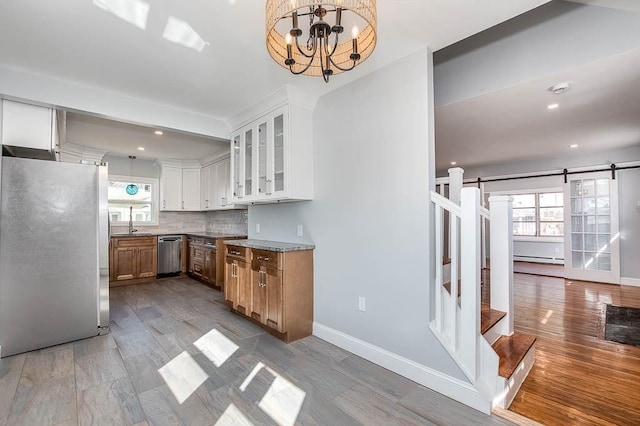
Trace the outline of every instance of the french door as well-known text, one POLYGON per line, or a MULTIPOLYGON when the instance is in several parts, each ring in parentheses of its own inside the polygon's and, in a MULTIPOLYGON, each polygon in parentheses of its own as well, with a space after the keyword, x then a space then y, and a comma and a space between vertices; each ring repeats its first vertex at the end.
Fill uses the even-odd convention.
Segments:
POLYGON ((619 284, 620 276, 618 205, 618 191, 617 180, 613 180, 610 172, 570 175, 568 181, 564 186, 565 250, 565 278, 619 284))

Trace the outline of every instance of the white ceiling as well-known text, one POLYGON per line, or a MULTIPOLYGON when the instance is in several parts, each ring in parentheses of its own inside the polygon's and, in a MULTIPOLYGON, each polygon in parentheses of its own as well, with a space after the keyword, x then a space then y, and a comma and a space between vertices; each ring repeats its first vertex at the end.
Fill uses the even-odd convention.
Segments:
POLYGON ((539 79, 445 106, 436 109, 436 168, 441 171, 447 169, 453 160, 462 168, 517 160, 536 159, 587 153, 637 145, 640 140, 640 48, 539 79), (571 84, 570 90, 561 95, 555 95, 546 90, 552 85, 565 81, 571 84), (558 102, 559 108, 548 111, 547 105, 558 102), (577 149, 570 149, 570 144, 579 144, 577 149))
POLYGON ((469 36, 544 3, 549 0, 378 0, 379 42, 373 56, 354 71, 336 76, 326 85, 321 79, 292 75, 273 61, 266 52, 264 32, 264 1, 248 0, 177 1, 171 0, 120 0, 121 4, 142 1, 150 6, 145 30, 137 27, 94 5, 106 0, 1 0, 0 5, 0 66, 24 70, 100 88, 218 118, 225 119, 239 113, 288 84, 296 86, 313 98, 405 56, 427 45, 436 50, 469 36), (201 52, 166 40, 163 36, 165 25, 172 17, 186 22, 208 43, 201 52))
POLYGON ((229 142, 216 140, 209 138, 162 129, 163 134, 157 136, 154 132, 158 129, 118 122, 89 115, 67 112, 67 128, 66 142, 72 144, 100 150, 107 150, 110 155, 125 156, 134 155, 141 159, 158 159, 197 160, 212 156, 219 156, 229 151, 229 142), (141 146, 145 151, 138 150, 141 146))

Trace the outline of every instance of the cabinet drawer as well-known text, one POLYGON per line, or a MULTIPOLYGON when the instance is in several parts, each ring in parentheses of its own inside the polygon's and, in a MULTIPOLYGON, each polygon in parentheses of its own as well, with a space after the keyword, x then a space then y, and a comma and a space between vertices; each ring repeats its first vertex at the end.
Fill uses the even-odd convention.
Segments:
POLYGON ((201 263, 195 262, 193 264, 193 271, 192 271, 195 275, 199 275, 201 276, 203 272, 203 266, 201 263))
POLYGON ((112 238, 112 243, 114 247, 122 247, 120 248, 129 247, 153 246, 157 245, 157 241, 156 237, 130 237, 128 238, 112 238))
POLYGON ((204 258, 204 252, 203 248, 199 247, 194 247, 193 252, 193 259, 202 261, 204 258))
POLYGON ((247 261, 250 253, 249 248, 232 246, 226 245, 226 255, 228 258, 241 260, 243 261, 247 261))
POLYGON ((263 266, 270 269, 282 270, 282 254, 277 252, 270 251, 258 249, 252 249, 252 265, 263 266))
POLYGON ((190 243, 196 245, 203 245, 204 241, 204 239, 200 237, 191 237, 190 239, 190 243))

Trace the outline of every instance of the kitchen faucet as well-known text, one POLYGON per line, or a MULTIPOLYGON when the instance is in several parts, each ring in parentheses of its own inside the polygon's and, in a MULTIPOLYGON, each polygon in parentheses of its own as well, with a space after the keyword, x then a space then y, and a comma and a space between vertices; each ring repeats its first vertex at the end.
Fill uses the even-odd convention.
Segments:
POLYGON ((130 206, 130 214, 128 227, 129 229, 129 233, 130 235, 139 230, 133 228, 132 209, 134 207, 130 206))

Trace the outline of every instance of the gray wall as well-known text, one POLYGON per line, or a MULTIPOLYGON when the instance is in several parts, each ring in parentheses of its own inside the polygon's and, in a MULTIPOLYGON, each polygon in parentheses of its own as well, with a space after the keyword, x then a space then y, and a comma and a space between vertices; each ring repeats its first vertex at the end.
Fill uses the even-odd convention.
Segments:
POLYGON ((433 114, 430 86, 430 55, 425 49, 319 98, 313 117, 315 197, 314 201, 249 207, 249 237, 269 240, 314 242, 317 247, 314 254, 314 318, 316 322, 372 344, 462 380, 467 380, 428 328, 429 317, 430 241, 428 192, 434 176, 433 141, 429 119, 433 114), (358 296, 366 297, 367 312, 358 311, 358 296), (296 237, 298 224, 304 225, 305 237, 296 237), (255 234, 255 226, 260 223, 261 233, 255 234))
POLYGON ((153 178, 159 178, 160 170, 155 161, 151 160, 139 159, 131 160, 126 157, 115 156, 107 154, 103 158, 103 162, 107 162, 109 167, 109 174, 112 175, 131 176, 153 178))
MULTIPOLYGON (((611 164, 620 163, 629 161, 640 160, 640 144, 613 150, 582 154, 577 154, 530 160, 515 161, 465 168, 465 180, 480 177, 498 176, 502 175, 546 171, 561 171, 565 168, 603 166, 607 167, 611 164)), ((564 181, 560 179, 560 184, 564 181)), ((515 185, 513 184, 503 184, 506 185, 515 185)))
POLYGON ((633 169, 629 170, 623 170, 618 173, 619 178, 618 187, 619 191, 620 231, 621 275, 623 277, 640 279, 640 264, 639 260, 640 246, 640 208, 637 206, 640 201, 640 169, 633 169))
POLYGON ((554 0, 526 14, 519 16, 439 51, 434 54, 435 68, 435 102, 438 107, 538 78, 546 75, 640 47, 640 14, 608 8, 582 5, 558 0, 554 0))

